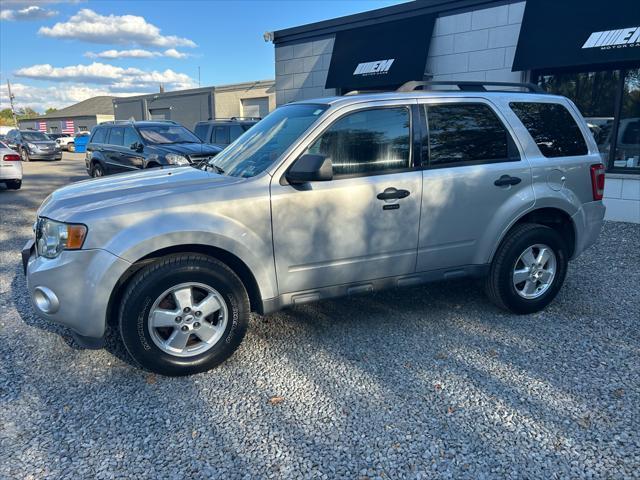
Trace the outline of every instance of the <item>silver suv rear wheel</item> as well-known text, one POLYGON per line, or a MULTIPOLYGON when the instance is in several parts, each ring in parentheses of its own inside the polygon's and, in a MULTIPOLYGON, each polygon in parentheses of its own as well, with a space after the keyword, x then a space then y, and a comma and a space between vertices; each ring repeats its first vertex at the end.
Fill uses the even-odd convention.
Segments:
POLYGON ((555 254, 551 248, 544 244, 536 244, 526 248, 518 258, 514 266, 513 275, 513 282, 516 292, 525 299, 532 299, 537 298, 544 294, 553 283, 555 276, 557 262, 555 254))
POLYGON ((494 256, 485 286, 488 297, 499 307, 521 314, 532 313, 543 309, 555 298, 563 283, 567 269, 568 257, 566 243, 557 231, 545 225, 525 223, 514 226, 503 240, 494 256))

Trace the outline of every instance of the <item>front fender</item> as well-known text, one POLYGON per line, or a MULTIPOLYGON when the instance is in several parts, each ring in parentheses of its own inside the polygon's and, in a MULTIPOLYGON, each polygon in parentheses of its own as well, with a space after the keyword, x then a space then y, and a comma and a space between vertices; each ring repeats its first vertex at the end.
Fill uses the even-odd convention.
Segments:
POLYGON ((165 248, 193 244, 215 247, 226 251, 234 255, 244 262, 253 274, 259 287, 263 300, 277 296, 277 288, 273 260, 273 251, 271 241, 270 217, 266 218, 259 229, 250 228, 246 225, 228 217, 210 214, 189 215, 164 212, 135 223, 120 231, 107 242, 103 248, 129 262, 133 263, 148 255, 165 248))

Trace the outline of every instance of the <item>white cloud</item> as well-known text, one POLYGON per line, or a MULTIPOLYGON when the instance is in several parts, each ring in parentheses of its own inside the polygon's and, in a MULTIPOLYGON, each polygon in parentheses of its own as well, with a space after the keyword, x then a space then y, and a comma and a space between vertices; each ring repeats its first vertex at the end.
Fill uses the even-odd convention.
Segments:
MULTIPOLYGON (((93 88, 82 85, 78 85, 72 84, 63 89, 58 86, 50 87, 36 87, 19 83, 12 83, 12 92, 15 97, 14 101, 16 108, 23 108, 28 107, 40 112, 44 112, 48 107, 62 108, 92 97, 104 95, 113 95, 114 93, 107 87, 103 87, 93 88)), ((6 83, 3 83, 0 87, 0 109, 9 108, 9 101, 6 83)), ((127 92, 121 92, 116 95, 120 96, 138 95, 146 92, 132 90, 127 92)))
POLYGON ((108 85, 112 91, 125 91, 135 89, 154 89, 161 83, 169 89, 180 89, 193 88, 196 84, 188 75, 168 69, 161 71, 152 71, 135 68, 124 68, 97 62, 87 65, 78 65, 62 67, 54 67, 49 64, 41 64, 19 69, 14 73, 17 77, 69 83, 80 82, 97 85, 108 85))
POLYGON ((142 49, 114 50, 116 49, 107 50, 100 52, 87 52, 83 55, 90 58, 116 59, 119 58, 133 58, 142 59, 160 57, 164 56, 179 59, 185 58, 189 56, 187 53, 180 52, 172 48, 164 51, 153 51, 142 49))
POLYGON ((0 20, 5 20, 9 21, 18 20, 26 21, 47 18, 57 15, 57 11, 46 9, 35 5, 31 5, 19 10, 5 9, 0 10, 0 20))
POLYGON ((179 59, 185 58, 190 55, 182 52, 180 52, 173 48, 171 48, 164 51, 164 56, 179 59))
POLYGON ((84 55, 89 58, 103 58, 107 59, 126 58, 151 58, 156 57, 161 55, 161 52, 151 51, 142 49, 138 49, 120 50, 111 49, 100 52, 86 52, 84 55))
POLYGON ((159 28, 149 23, 142 16, 128 15, 101 15, 89 9, 82 9, 66 22, 60 22, 51 27, 41 27, 38 33, 44 36, 56 38, 75 39, 98 44, 132 44, 164 48, 187 47, 193 47, 197 46, 192 40, 172 35, 168 36, 162 35, 159 28))

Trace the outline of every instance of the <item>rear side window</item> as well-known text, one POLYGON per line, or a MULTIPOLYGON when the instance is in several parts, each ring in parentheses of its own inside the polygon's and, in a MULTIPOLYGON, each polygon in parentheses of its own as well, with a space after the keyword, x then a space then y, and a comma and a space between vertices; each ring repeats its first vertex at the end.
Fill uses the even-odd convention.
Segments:
POLYGON ((126 127, 125 129, 124 136, 123 145, 127 147, 129 147, 133 144, 138 142, 139 140, 138 136, 133 127, 126 127))
POLYGON ((209 127, 209 124, 203 123, 205 124, 198 124, 195 126, 194 133, 204 142, 208 141, 207 140, 207 135, 209 127))
POLYGON ((110 131, 108 143, 111 145, 122 146, 124 138, 124 127, 113 127, 110 131))
POLYGON ((370 109, 348 114, 338 120, 316 140, 312 146, 308 149, 308 153, 323 155, 332 158, 333 172, 335 176, 382 173, 410 167, 410 131, 411 125, 409 109, 404 107, 388 108, 370 109))
POLYGON ((212 138, 212 143, 219 144, 229 144, 228 137, 228 127, 224 126, 216 126, 212 134, 213 140, 212 138))
POLYGON ((517 155, 515 147, 511 147, 510 135, 500 120, 491 108, 487 105, 479 103, 462 103, 458 104, 425 105, 425 112, 428 128, 428 150, 430 166, 451 166, 517 160, 517 155))
POLYGON ((97 128, 94 133, 91 139, 91 143, 94 143, 101 144, 105 143, 106 137, 107 129, 103 128, 97 128))
POLYGON ((236 140, 239 136, 243 134, 245 130, 242 126, 238 125, 231 125, 230 128, 230 143, 231 143, 236 140))
POLYGON ((543 155, 548 158, 585 155, 589 152, 582 134, 577 124, 567 109, 562 105, 555 103, 511 102, 510 106, 531 135, 543 155))

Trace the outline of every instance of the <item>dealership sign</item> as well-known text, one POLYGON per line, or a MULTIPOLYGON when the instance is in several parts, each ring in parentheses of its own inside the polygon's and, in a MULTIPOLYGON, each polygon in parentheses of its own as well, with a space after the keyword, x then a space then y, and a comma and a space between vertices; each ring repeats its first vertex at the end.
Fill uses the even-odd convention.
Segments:
POLYGON ((341 30, 336 33, 325 88, 337 88, 344 92, 352 90, 382 90, 393 89, 409 80, 422 80, 425 73, 427 55, 435 21, 435 14, 423 14, 413 17, 383 21, 358 27, 341 30))
POLYGON ((592 33, 582 47, 582 49, 593 48, 623 48, 629 46, 636 46, 640 45, 640 27, 631 27, 629 28, 601 31, 592 33))
POLYGON ((601 0, 534 0, 526 2, 525 9, 512 69, 514 71, 532 70, 540 72, 555 71, 591 71, 636 68, 640 63, 640 0, 617 0, 608 3, 601 0))
POLYGON ((355 70, 354 69, 353 75, 378 75, 387 74, 391 66, 395 59, 391 59, 375 61, 371 62, 359 63, 355 70))

